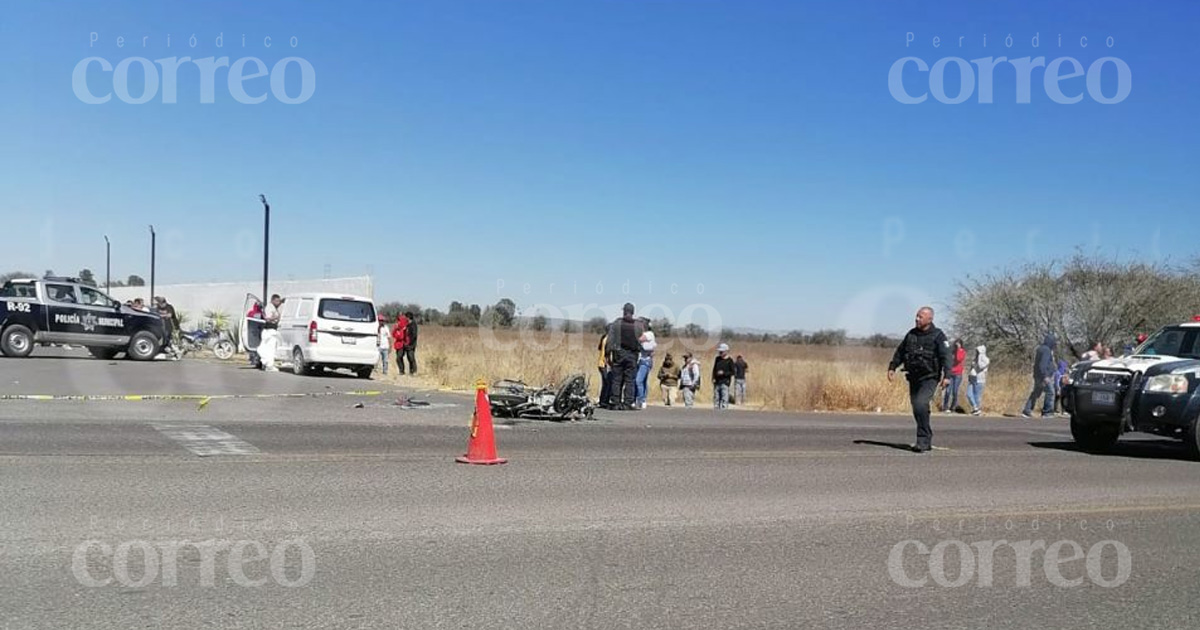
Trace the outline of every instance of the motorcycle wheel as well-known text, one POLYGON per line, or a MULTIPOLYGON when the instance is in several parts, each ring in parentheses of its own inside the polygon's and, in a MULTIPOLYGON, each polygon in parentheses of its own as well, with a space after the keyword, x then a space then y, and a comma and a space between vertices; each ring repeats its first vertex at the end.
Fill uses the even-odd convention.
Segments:
POLYGON ((234 356, 234 348, 232 342, 225 340, 215 343, 213 350, 215 356, 221 360, 228 360, 234 356))

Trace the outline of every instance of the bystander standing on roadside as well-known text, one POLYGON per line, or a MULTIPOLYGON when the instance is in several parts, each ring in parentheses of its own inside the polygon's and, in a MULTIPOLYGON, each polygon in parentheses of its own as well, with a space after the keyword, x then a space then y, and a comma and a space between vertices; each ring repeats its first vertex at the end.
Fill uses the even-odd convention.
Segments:
MULTIPOLYGON (((406 344, 404 351, 404 355, 407 360, 410 375, 417 376, 417 367, 416 354, 418 339, 418 323, 416 314, 410 310, 404 315, 407 320, 406 332, 405 336, 406 344)), ((401 373, 403 373, 403 367, 401 367, 401 373)))
POLYGON ((986 387, 987 375, 990 365, 990 359, 987 355, 986 346, 981 345, 976 348, 976 352, 968 378, 967 399, 972 408, 971 415, 978 416, 982 415, 982 396, 986 387))
POLYGON ((932 433, 930 404, 939 382, 944 386, 949 382, 951 368, 954 360, 950 345, 944 333, 934 325, 934 311, 929 305, 919 309, 915 317, 915 327, 910 330, 897 348, 888 368, 887 377, 890 382, 894 381, 896 368, 904 367, 909 385, 910 402, 917 427, 916 442, 911 448, 915 453, 926 453, 932 449, 932 433))
POLYGON ((739 354, 735 359, 734 366, 735 399, 737 405, 745 405, 747 393, 747 377, 748 365, 743 356, 739 354))
POLYGON ((690 352, 683 354, 683 365, 680 378, 680 384, 683 401, 686 408, 690 408, 694 406, 696 392, 699 390, 701 381, 701 369, 698 361, 690 352))
POLYGON ((398 368, 398 374, 402 376, 405 375, 405 353, 408 343, 407 337, 409 320, 405 314, 399 314, 392 331, 393 344, 398 368))
POLYGON ((950 372, 949 384, 944 388, 941 407, 944 413, 955 413, 958 407, 958 399, 964 370, 964 366, 967 354, 962 339, 957 339, 953 342, 954 362, 950 372))
POLYGON ((1032 418, 1033 407, 1039 397, 1043 397, 1042 414, 1043 418, 1051 417, 1054 413, 1054 382, 1056 368, 1053 357, 1056 346, 1056 336, 1052 333, 1047 333, 1042 343, 1036 350, 1033 365, 1033 388, 1021 413, 1023 418, 1032 418))
POLYGON ((717 347, 718 355, 715 360, 712 375, 714 386, 714 409, 728 409, 730 390, 735 370, 734 360, 729 355, 729 345, 722 343, 717 347))
POLYGON ((1056 369, 1054 376, 1054 387, 1055 405, 1054 409, 1056 415, 1065 415, 1065 409, 1062 398, 1062 391, 1069 373, 1069 365, 1067 361, 1061 358, 1057 360, 1056 369))
POLYGON ((681 366, 675 363, 673 356, 668 352, 658 373, 658 378, 665 406, 671 406, 677 397, 682 371, 681 366))
POLYGON ((388 375, 389 363, 389 353, 392 341, 391 332, 388 328, 385 316, 381 315, 378 318, 379 329, 377 335, 377 346, 379 351, 382 370, 384 376, 388 375))
POLYGON ((645 409, 647 404, 649 375, 652 369, 655 352, 657 345, 653 331, 646 330, 639 339, 640 348, 637 365, 636 378, 636 395, 635 404, 638 408, 645 409))
POLYGON ((610 408, 611 383, 611 369, 609 364, 607 348, 607 331, 600 336, 597 348, 598 354, 597 363, 597 367, 600 377, 600 389, 598 405, 601 408, 606 409, 610 408))

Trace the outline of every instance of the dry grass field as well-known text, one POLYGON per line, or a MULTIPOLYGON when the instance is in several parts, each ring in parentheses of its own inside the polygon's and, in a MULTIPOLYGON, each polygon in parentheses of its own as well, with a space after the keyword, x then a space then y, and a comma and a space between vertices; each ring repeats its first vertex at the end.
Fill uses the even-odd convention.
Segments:
MULTIPOLYGON (((732 355, 742 354, 748 363, 748 408, 793 411, 847 411, 908 413, 907 388, 901 375, 893 385, 886 380, 886 366, 892 351, 878 348, 809 346, 772 343, 737 342, 731 345, 732 355)), ((480 378, 490 383, 500 378, 514 378, 538 385, 553 383, 572 373, 581 372, 588 377, 593 395, 598 395, 597 335, 584 333, 566 334, 556 332, 504 331, 423 326, 417 355, 421 385, 467 391, 480 378)), ((1006 369, 994 365, 984 396, 984 411, 991 414, 1018 412, 1028 392, 1029 381, 1027 365, 1006 369)), ((710 401, 712 388, 707 379, 716 352, 710 347, 688 346, 704 342, 673 338, 661 340, 651 376, 650 404, 662 404, 655 374, 667 351, 677 358, 689 349, 694 350, 706 375, 706 386, 701 393, 701 401, 710 401)), ((960 405, 967 409, 965 380, 960 392, 960 405)), ((388 379, 396 382, 394 356, 388 379)))

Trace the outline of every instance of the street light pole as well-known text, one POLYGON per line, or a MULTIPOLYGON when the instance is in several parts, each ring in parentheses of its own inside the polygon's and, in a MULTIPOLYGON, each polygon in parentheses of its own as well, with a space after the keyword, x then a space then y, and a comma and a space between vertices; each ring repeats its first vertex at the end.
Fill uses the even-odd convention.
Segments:
POLYGON ((260 298, 263 302, 264 313, 265 311, 265 305, 269 299, 268 288, 269 254, 270 218, 270 206, 263 194, 259 194, 259 198, 264 208, 264 236, 262 294, 260 298))
POLYGON ((104 238, 106 243, 106 293, 111 292, 111 250, 109 238, 105 234, 104 238))
POLYGON ((152 238, 151 249, 150 291, 150 298, 149 303, 153 303, 154 298, 156 263, 156 235, 153 225, 150 225, 150 230, 152 238))

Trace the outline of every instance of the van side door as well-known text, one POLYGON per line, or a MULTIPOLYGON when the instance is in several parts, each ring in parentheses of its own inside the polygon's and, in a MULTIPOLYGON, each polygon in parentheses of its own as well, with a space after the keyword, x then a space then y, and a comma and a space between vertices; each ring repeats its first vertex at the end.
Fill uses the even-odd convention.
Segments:
POLYGON ((313 298, 301 298, 296 301, 295 309, 290 319, 288 329, 291 340, 290 348, 299 347, 306 350, 309 346, 309 325, 313 317, 314 302, 313 298))

